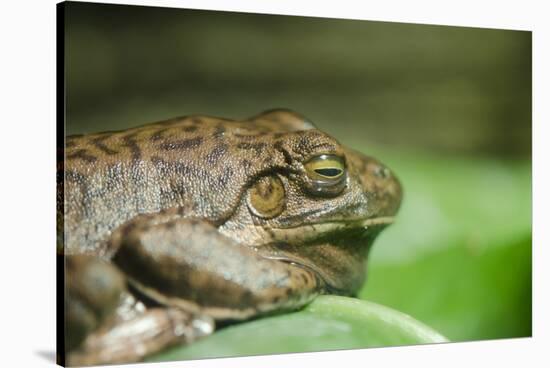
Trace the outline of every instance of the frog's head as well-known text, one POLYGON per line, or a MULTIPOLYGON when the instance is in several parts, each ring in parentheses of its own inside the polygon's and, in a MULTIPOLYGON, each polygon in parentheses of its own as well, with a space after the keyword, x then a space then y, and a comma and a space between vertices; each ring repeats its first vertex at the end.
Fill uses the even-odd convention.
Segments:
POLYGON ((343 294, 354 294, 365 279, 365 263, 369 248, 380 230, 392 223, 400 205, 402 193, 399 181, 389 169, 377 160, 345 147, 333 138, 317 129, 305 118, 289 110, 272 110, 252 118, 248 124, 263 132, 261 140, 268 143, 266 151, 270 156, 269 160, 258 157, 258 171, 248 180, 237 210, 221 227, 220 231, 242 243, 253 246, 264 256, 298 264, 316 272, 325 283, 327 291, 343 294))

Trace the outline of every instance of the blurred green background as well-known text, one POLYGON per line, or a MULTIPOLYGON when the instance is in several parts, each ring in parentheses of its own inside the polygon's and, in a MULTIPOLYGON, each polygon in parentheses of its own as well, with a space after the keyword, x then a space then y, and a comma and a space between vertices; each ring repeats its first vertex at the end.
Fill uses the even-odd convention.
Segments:
MULTIPOLYGON (((240 119, 274 107, 288 107, 305 114, 321 128, 347 145, 377 157, 390 166, 403 182, 405 197, 397 223, 384 232, 374 246, 368 264, 368 281, 358 297, 405 312, 454 341, 531 336, 531 32, 362 21, 80 3, 68 3, 66 10, 66 134, 120 129, 176 116, 196 113, 240 119)), ((278 317, 289 333, 280 332, 280 351, 308 350, 288 342, 297 318, 311 318, 307 309, 292 316, 278 317)), ((315 349, 353 346, 342 340, 345 334, 332 331, 330 345, 316 340, 314 331, 310 337, 315 349)), ((259 332, 271 322, 253 321, 259 332)), ((205 341, 214 357, 217 343, 205 341)))

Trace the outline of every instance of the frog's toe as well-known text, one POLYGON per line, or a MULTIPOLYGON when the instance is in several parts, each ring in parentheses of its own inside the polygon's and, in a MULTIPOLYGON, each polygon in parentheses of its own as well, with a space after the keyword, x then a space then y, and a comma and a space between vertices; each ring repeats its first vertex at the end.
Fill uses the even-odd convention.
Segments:
POLYGON ((210 335, 214 331, 215 327, 215 322, 211 317, 204 315, 197 316, 192 322, 191 325, 193 329, 193 333, 192 333, 195 338, 198 338, 210 335))

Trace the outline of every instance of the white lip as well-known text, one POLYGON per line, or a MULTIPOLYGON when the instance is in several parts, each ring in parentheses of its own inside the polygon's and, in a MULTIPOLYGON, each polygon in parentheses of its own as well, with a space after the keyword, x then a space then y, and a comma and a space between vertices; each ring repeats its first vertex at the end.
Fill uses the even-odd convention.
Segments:
POLYGON ((321 234, 326 234, 337 231, 342 231, 362 228, 367 229, 375 226, 388 225, 394 222, 394 217, 389 216, 385 217, 381 217, 353 220, 346 220, 312 224, 296 226, 297 227, 274 229, 265 229, 271 236, 273 241, 278 241, 291 243, 296 242, 303 242, 317 238, 321 234))
POLYGON ((365 227, 377 225, 388 225, 393 223, 394 221, 394 217, 392 216, 388 216, 386 217, 382 217, 365 219, 363 222, 363 226, 365 227))

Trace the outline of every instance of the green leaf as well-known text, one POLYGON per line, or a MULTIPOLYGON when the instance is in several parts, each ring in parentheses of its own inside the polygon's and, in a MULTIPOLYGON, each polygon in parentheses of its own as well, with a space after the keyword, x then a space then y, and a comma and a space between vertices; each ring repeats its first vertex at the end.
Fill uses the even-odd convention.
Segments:
POLYGON ((204 339, 187 346, 173 348, 150 359, 150 361, 161 361, 266 354, 331 350, 447 342, 446 338, 430 328, 407 315, 377 304, 352 298, 332 296, 321 296, 305 308, 297 312, 265 318, 227 327, 204 339))

